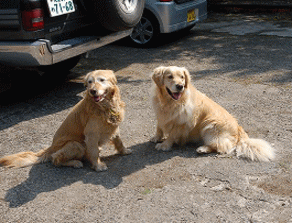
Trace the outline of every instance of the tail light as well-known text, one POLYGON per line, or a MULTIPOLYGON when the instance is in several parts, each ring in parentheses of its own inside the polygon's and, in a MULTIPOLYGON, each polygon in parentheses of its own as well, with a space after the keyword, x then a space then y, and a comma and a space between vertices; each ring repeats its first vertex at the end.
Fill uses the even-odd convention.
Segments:
POLYGON ((39 30, 44 29, 44 14, 42 9, 38 8, 34 9, 27 11, 26 10, 22 12, 22 18, 23 28, 27 31, 35 31, 39 30))

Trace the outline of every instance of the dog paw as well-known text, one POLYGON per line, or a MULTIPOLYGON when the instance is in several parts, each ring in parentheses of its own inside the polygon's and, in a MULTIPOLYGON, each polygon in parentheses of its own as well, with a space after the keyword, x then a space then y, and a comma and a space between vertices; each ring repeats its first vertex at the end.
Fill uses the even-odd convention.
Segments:
POLYGON ((108 169, 106 164, 104 162, 100 162, 96 165, 93 165, 92 168, 93 169, 98 172, 106 171, 108 169))
POLYGON ((53 165, 58 166, 60 166, 63 161, 63 156, 64 158, 63 154, 59 153, 55 153, 51 155, 52 159, 52 161, 53 165))
POLYGON ((160 143, 158 144, 154 147, 158 150, 167 151, 171 150, 171 146, 169 146, 163 143, 160 143))
POLYGON ((83 167, 83 163, 80 161, 76 160, 73 165, 74 168, 82 168, 83 167))
POLYGON ((155 136, 151 138, 150 141, 150 142, 157 143, 162 141, 162 138, 158 136, 155 136))
POLYGON ((132 150, 128 148, 126 148, 122 149, 119 153, 119 154, 124 155, 128 155, 132 153, 132 150))
POLYGON ((212 149, 210 147, 206 146, 199 146, 201 147, 197 148, 196 152, 202 154, 211 153, 212 151, 212 149))

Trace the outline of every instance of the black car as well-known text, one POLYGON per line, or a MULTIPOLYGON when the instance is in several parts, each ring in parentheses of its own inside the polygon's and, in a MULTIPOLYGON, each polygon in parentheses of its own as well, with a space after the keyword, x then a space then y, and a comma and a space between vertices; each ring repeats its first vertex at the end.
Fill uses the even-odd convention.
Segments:
POLYGON ((20 67, 40 67, 57 66, 64 70, 73 68, 77 63, 81 55, 87 52, 122 38, 131 34, 132 29, 139 21, 143 12, 145 0, 13 0, 5 1, 1 0, 0 9, 0 63, 20 67))

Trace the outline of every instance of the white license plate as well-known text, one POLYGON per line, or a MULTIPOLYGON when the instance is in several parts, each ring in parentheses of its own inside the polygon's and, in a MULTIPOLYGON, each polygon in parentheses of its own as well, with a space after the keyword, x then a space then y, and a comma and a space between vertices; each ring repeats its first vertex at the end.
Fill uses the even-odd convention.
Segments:
POLYGON ((75 9, 74 5, 73 0, 47 0, 49 10, 51 18, 52 17, 58 16, 74 12, 75 10, 75 9))

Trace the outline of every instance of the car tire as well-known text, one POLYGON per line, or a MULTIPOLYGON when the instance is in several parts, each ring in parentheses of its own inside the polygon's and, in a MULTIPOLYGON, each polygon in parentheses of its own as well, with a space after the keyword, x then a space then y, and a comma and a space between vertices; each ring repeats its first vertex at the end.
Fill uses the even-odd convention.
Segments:
POLYGON ((154 46, 157 42, 158 44, 158 38, 160 34, 160 31, 159 24, 155 16, 149 13, 145 13, 142 17, 138 24, 134 27, 132 34, 131 33, 130 38, 132 42, 135 46, 141 47, 145 47, 154 46))
POLYGON ((89 0, 86 4, 86 8, 99 22, 102 26, 108 30, 113 31, 120 31, 132 28, 140 21, 144 8, 145 0, 89 0))

